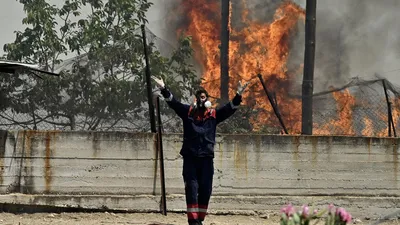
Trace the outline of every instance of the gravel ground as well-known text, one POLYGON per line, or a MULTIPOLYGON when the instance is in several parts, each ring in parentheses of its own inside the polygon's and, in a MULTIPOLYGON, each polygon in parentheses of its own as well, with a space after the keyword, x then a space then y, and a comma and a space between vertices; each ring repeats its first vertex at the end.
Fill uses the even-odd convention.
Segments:
MULTIPOLYGON (((170 213, 166 216, 154 213, 120 213, 116 214, 112 213, 48 213, 22 214, 0 213, 0 225, 7 225, 71 225, 120 225, 124 224, 147 225, 186 225, 186 218, 185 214, 170 213)), ((224 215, 209 215, 206 219, 204 225, 279 225, 279 216, 271 216, 267 219, 266 216, 260 216, 224 215)), ((396 220, 392 220, 381 223, 385 225, 400 225, 400 222, 396 220)), ((356 220, 355 223, 360 225, 367 224, 371 224, 375 221, 366 221, 356 220)))

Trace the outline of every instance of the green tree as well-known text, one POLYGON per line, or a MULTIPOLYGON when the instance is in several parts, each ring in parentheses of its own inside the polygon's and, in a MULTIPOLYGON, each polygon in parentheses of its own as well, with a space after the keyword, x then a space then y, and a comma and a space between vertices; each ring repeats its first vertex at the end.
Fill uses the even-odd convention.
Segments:
MULTIPOLYGON (((45 129, 88 129, 92 130, 107 129, 125 129, 145 131, 149 130, 147 99, 145 88, 143 44, 139 26, 147 22, 145 15, 152 3, 142 0, 111 0, 104 2, 100 0, 68 0, 60 7, 49 4, 46 0, 19 0, 23 4, 26 15, 22 22, 28 27, 23 31, 18 31, 14 42, 3 46, 7 59, 38 64, 51 71, 62 70, 61 77, 44 77, 40 79, 33 76, 2 76, 2 92, 6 100, 2 108, 4 117, 11 122, 21 124, 25 128, 34 128, 39 123, 55 125, 45 129), (30 115, 25 121, 15 121, 15 115, 30 115), (89 15, 82 16, 82 8, 90 9, 89 15), (71 59, 65 60, 68 55, 71 59)), ((170 58, 164 58, 150 41, 150 59, 152 72, 163 77, 169 84, 178 97, 191 94, 197 81, 192 65, 188 63, 192 54, 191 41, 190 37, 181 37, 178 46, 170 58)))

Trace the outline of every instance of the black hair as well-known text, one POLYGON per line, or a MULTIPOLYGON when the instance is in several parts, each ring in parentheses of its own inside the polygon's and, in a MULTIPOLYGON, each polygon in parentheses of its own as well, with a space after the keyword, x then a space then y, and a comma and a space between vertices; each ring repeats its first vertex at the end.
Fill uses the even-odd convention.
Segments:
POLYGON ((205 94, 207 98, 209 97, 208 92, 203 88, 198 89, 195 93, 196 98, 197 97, 201 95, 203 92, 205 94))

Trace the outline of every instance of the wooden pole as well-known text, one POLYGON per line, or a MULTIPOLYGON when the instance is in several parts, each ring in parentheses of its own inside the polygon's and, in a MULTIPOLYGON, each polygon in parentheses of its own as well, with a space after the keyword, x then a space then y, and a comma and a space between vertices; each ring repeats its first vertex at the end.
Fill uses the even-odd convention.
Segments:
POLYGON ((148 49, 146 36, 145 27, 144 25, 141 25, 143 43, 144 51, 144 55, 146 66, 145 73, 146 77, 147 91, 148 102, 150 118, 151 131, 152 133, 156 133, 155 113, 154 108, 152 97, 151 76, 149 61, 148 54, 148 49))
POLYGON ((313 111, 312 109, 313 105, 313 97, 312 99, 313 91, 314 67, 316 40, 315 41, 316 25, 316 0, 307 0, 306 5, 306 12, 305 35, 305 44, 304 65, 304 69, 302 89, 302 134, 307 135, 312 135, 313 123, 312 115, 313 111))
POLYGON ((385 94, 387 104, 388 116, 388 137, 391 137, 392 135, 392 129, 393 127, 394 137, 396 137, 396 134, 393 119, 391 105, 391 103, 389 99, 386 83, 385 79, 382 79, 382 82, 385 94))
POLYGON ((162 136, 162 125, 160 108, 159 97, 157 97, 156 102, 157 119, 158 123, 157 139, 158 149, 160 157, 159 156, 160 164, 160 172, 161 186, 161 190, 162 196, 161 203, 163 215, 167 215, 166 197, 165 184, 165 179, 164 164, 162 136))
POLYGON ((220 94, 221 102, 225 102, 229 100, 229 16, 230 0, 221 0, 221 32, 220 37, 221 41, 220 54, 220 64, 221 68, 220 83, 220 94))
POLYGON ((272 107, 274 112, 278 119, 283 130, 284 130, 285 134, 288 134, 287 128, 285 126, 281 115, 279 111, 279 109, 276 103, 276 100, 274 100, 273 96, 270 94, 262 78, 262 75, 260 74, 258 74, 258 78, 259 78, 265 92, 272 107))

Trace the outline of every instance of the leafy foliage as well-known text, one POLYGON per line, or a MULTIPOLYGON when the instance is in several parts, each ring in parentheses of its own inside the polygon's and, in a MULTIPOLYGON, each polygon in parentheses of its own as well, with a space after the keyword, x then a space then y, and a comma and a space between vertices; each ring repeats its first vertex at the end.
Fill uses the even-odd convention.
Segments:
MULTIPOLYGON (((17 31, 15 42, 3 45, 7 59, 38 64, 50 71, 61 71, 61 77, 45 77, 40 78, 22 74, 18 76, 6 74, 1 76, 2 117, 3 124, 18 125, 24 128, 90 130, 124 129, 142 131, 149 131, 146 88, 144 68, 144 53, 140 25, 147 23, 145 15, 152 3, 142 0, 69 0, 59 7, 50 4, 45 0, 19 0, 23 4, 26 15, 22 23, 28 27, 23 31, 17 31), (89 9, 89 15, 83 15, 83 9, 89 9), (22 121, 15 116, 22 116, 26 119, 22 121)), ((193 67, 189 62, 192 56, 191 37, 181 37, 177 48, 169 58, 163 57, 150 40, 148 40, 152 73, 163 77, 177 97, 182 97, 192 93, 195 86, 198 82, 193 67)))

